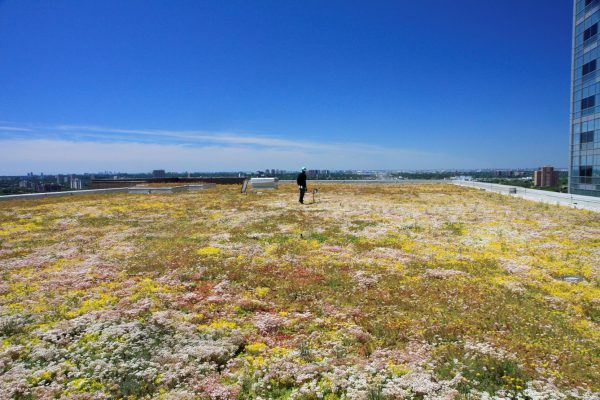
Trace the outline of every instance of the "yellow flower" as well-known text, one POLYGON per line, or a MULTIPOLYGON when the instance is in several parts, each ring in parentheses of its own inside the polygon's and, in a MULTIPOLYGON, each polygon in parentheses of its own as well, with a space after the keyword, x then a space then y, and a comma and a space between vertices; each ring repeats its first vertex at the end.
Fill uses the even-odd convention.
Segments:
POLYGON ((237 324, 236 323, 232 321, 228 321, 219 319, 212 322, 208 325, 200 325, 196 328, 201 332, 212 330, 231 330, 236 328, 237 324))
POLYGON ((209 256, 216 255, 220 254, 221 250, 218 248, 210 246, 209 246, 199 249, 197 252, 198 255, 207 255, 209 256))
POLYGON ((278 346, 273 348, 269 351, 275 356, 284 356, 292 352, 292 350, 288 348, 278 346))
POLYGON ((412 371, 408 368, 402 365, 397 365, 391 362, 387 365, 389 371, 394 375, 397 376, 402 376, 407 374, 412 371))
POLYGON ((265 287, 257 287, 255 290, 255 294, 260 298, 264 297, 269 293, 270 289, 265 287))
POLYGON ((263 343, 259 342, 255 342, 255 343, 248 344, 245 348, 246 352, 252 354, 258 354, 264 352, 267 346, 263 343))

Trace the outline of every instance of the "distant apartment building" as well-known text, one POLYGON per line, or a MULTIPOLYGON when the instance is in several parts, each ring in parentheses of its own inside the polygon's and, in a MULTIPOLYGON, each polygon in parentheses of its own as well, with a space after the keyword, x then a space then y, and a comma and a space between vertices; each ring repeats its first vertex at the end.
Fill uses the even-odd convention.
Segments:
POLYGON ((308 169, 307 174, 308 179, 318 179, 322 178, 327 177, 330 175, 330 171, 328 170, 309 170, 308 169))
POLYGON ((533 176, 534 186, 539 187, 551 187, 558 186, 559 178, 559 172, 554 170, 554 168, 550 166, 544 166, 539 169, 535 171, 533 176))
POLYGON ((79 190, 83 189, 83 183, 81 179, 73 176, 71 176, 70 183, 70 185, 69 185, 71 189, 79 190))
POLYGON ((165 178, 166 176, 165 170, 159 169, 161 170, 153 170, 152 174, 153 178, 165 178))
POLYGON ((598 33, 600 18, 600 0, 574 0, 574 7, 572 72, 571 113, 569 172, 569 192, 576 194, 600 196, 600 74, 597 70, 600 66, 600 37, 598 33))
POLYGON ((522 177, 529 174, 530 173, 522 170, 494 170, 493 173, 494 177, 503 178, 515 178, 522 177))
POLYGON ((265 174, 273 176, 284 173, 284 171, 279 169, 266 169, 265 172, 265 174))
POLYGON ((515 173, 511 170, 495 170, 494 172, 494 176, 497 177, 512 177, 514 174, 515 173))

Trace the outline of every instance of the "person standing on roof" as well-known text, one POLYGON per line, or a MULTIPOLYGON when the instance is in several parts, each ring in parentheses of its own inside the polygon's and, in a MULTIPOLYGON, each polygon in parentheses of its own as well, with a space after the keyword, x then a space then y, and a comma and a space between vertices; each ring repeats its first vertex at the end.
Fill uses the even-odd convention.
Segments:
POLYGON ((303 200, 307 189, 307 183, 306 168, 302 167, 300 173, 297 178, 297 182, 299 189, 299 203, 304 204, 303 200))

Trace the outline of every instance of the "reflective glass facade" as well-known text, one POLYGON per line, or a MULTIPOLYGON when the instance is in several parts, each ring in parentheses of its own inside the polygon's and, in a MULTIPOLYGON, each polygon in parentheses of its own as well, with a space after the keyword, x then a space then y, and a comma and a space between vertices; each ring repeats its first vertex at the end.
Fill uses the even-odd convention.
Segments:
POLYGON ((600 196, 600 46, 600 0, 574 0, 574 19, 573 42, 571 115, 570 150, 569 191, 574 194, 600 196))

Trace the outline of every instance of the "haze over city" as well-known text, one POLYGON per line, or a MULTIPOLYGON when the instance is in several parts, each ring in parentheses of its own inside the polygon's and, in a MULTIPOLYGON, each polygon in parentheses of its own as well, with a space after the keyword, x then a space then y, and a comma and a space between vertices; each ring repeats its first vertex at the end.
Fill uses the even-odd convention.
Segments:
POLYGON ((491 2, 438 0, 427 2, 139 2, 0 1, 0 175, 16 175, 35 172, 149 171, 158 167, 173 171, 253 170, 271 167, 295 170, 304 164, 314 168, 345 169, 518 168, 545 165, 568 166, 569 100, 572 3, 568 2, 518 1, 491 2))

